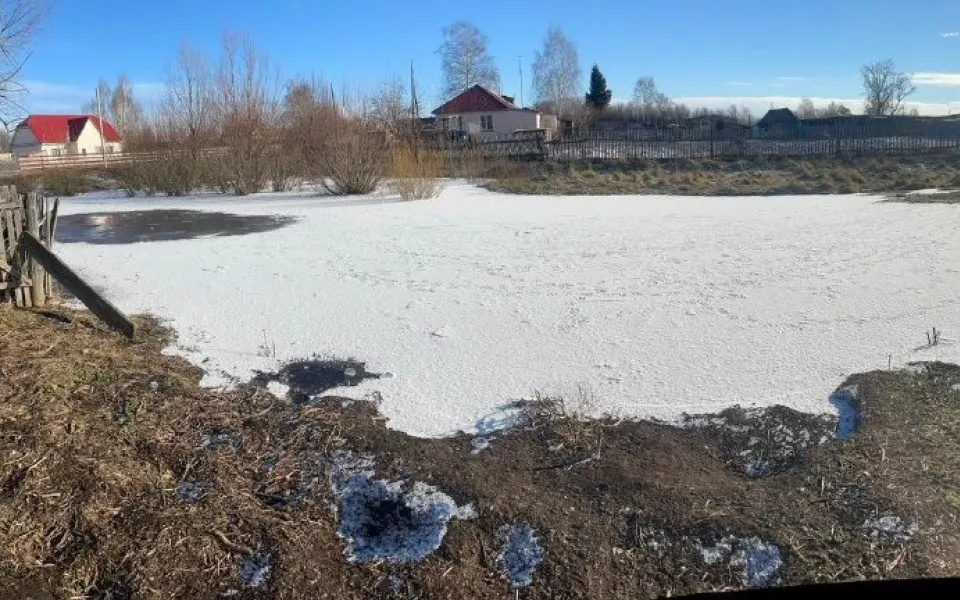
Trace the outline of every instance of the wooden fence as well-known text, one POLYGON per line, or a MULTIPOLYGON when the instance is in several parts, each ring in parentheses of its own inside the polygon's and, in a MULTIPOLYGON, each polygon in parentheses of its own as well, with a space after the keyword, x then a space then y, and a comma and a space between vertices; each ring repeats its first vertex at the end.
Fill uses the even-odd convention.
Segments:
MULTIPOLYGON (((22 174, 29 174, 59 170, 94 170, 127 165, 140 161, 152 161, 169 154, 169 151, 158 151, 154 152, 131 152, 99 154, 75 154, 56 156, 34 155, 19 158, 15 162, 17 171, 22 174)), ((224 148, 210 148, 202 150, 202 154, 206 156, 221 156, 228 151, 224 148)), ((186 153, 186 149, 175 151, 186 153)))
POLYGON ((20 194, 14 186, 0 186, 0 303, 13 303, 20 307, 43 306, 53 295, 52 279, 43 267, 19 246, 23 232, 27 232, 49 249, 53 246, 58 210, 58 200, 50 200, 36 193, 20 194))
POLYGON ((71 169, 95 169, 127 164, 136 160, 141 156, 131 153, 115 153, 106 155, 94 154, 86 154, 53 156, 35 155, 23 157, 16 160, 19 172, 28 174, 50 170, 71 169))
POLYGON ((492 140, 461 140, 444 142, 441 149, 451 153, 474 153, 490 157, 563 161, 576 160, 696 159, 711 158, 792 157, 838 155, 907 155, 960 150, 960 128, 947 128, 905 131, 901 133, 881 130, 875 127, 825 128, 821 127, 759 132, 738 128, 726 130, 658 129, 626 131, 587 131, 548 141, 544 137, 525 134, 521 137, 492 140))

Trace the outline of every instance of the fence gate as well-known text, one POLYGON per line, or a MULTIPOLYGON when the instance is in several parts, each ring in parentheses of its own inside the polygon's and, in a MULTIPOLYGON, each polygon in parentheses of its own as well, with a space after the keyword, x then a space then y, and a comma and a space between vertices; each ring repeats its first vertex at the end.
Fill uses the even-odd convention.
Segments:
POLYGON ((14 186, 0 186, 0 303, 13 303, 20 307, 44 306, 53 294, 52 279, 38 262, 29 256, 20 245, 21 234, 25 231, 30 233, 46 247, 52 249, 57 218, 58 200, 51 201, 37 193, 20 194, 14 186))

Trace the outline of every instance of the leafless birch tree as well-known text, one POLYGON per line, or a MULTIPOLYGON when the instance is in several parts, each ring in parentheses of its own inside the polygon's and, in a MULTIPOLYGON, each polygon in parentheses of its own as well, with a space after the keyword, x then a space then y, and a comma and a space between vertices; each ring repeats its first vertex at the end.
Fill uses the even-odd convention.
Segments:
POLYGON ((500 85, 500 75, 488 50, 488 39, 474 24, 461 21, 444 28, 443 33, 444 40, 438 52, 441 58, 442 81, 444 98, 449 99, 474 85, 478 84, 498 92, 500 85))
POLYGON ((550 102, 561 117, 569 114, 581 95, 580 90, 582 86, 581 77, 582 73, 576 47, 557 26, 551 26, 546 35, 543 49, 537 52, 533 64, 533 87, 536 98, 541 102, 550 102))

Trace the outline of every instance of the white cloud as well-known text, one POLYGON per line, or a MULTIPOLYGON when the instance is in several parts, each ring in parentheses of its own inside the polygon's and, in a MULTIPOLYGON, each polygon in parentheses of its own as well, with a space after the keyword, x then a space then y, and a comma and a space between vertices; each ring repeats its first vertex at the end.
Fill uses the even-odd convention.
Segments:
POLYGON ((729 81, 731 82, 726 82, 726 85, 731 86, 740 87, 744 87, 753 86, 754 84, 750 82, 736 81, 729 81))
POLYGON ((787 82, 797 82, 808 81, 810 78, 806 77, 786 76, 777 77, 777 80, 787 82))
POLYGON ((767 87, 774 88, 785 88, 787 84, 777 83, 770 83, 772 84, 767 84, 767 87))
POLYGON ((937 86, 960 87, 960 73, 939 73, 919 72, 913 74, 913 81, 916 85, 937 86))
POLYGON ((943 38, 956 38, 960 37, 960 32, 946 32, 939 35, 943 38))
MULTIPOLYGON (((701 107, 713 110, 724 109, 733 104, 739 106, 746 106, 758 118, 772 108, 795 108, 803 98, 799 96, 757 96, 753 97, 739 96, 712 96, 708 97, 686 97, 674 98, 676 102, 685 104, 693 108, 701 107)), ((933 116, 937 115, 960 114, 960 101, 943 103, 913 102, 905 102, 907 110, 917 108, 921 114, 933 116)), ((862 99, 817 97, 810 97, 816 106, 824 106, 832 102, 843 103, 855 113, 861 113, 863 109, 862 99)))

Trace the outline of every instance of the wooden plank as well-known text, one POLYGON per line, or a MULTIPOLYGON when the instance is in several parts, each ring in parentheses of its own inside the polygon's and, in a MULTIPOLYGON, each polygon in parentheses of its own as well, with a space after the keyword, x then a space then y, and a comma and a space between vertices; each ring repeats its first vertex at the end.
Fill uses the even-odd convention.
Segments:
MULTIPOLYGON (((56 223, 59 204, 59 196, 51 203, 47 204, 48 211, 45 218, 46 232, 46 239, 44 241, 47 248, 53 253, 54 247, 54 242, 56 223)), ((46 293, 48 298, 53 298, 54 294, 52 278, 49 272, 46 272, 45 283, 46 293)))
POLYGON ((98 293, 55 255, 51 252, 34 236, 25 231, 20 238, 20 247, 50 273, 65 288, 69 291, 99 318, 131 339, 135 333, 135 325, 105 298, 98 293))
MULTIPOLYGON (((18 242, 22 231, 22 209, 7 211, 6 215, 8 226, 8 231, 13 233, 12 239, 18 242)), ((18 287, 14 293, 14 299, 17 306, 25 307, 25 300, 22 288, 18 287)), ((16 263, 20 257, 18 257, 15 252, 10 258, 12 264, 16 264, 21 270, 24 265, 16 263)))
MULTIPOLYGON (((43 307, 46 303, 46 298, 44 286, 45 276, 42 267, 37 260, 31 260, 29 266, 29 271, 32 282, 30 289, 32 303, 34 307, 43 307)), ((41 238, 39 220, 39 205, 40 199, 36 193, 30 193, 24 196, 27 225, 27 229, 32 236, 40 241, 41 238)))

